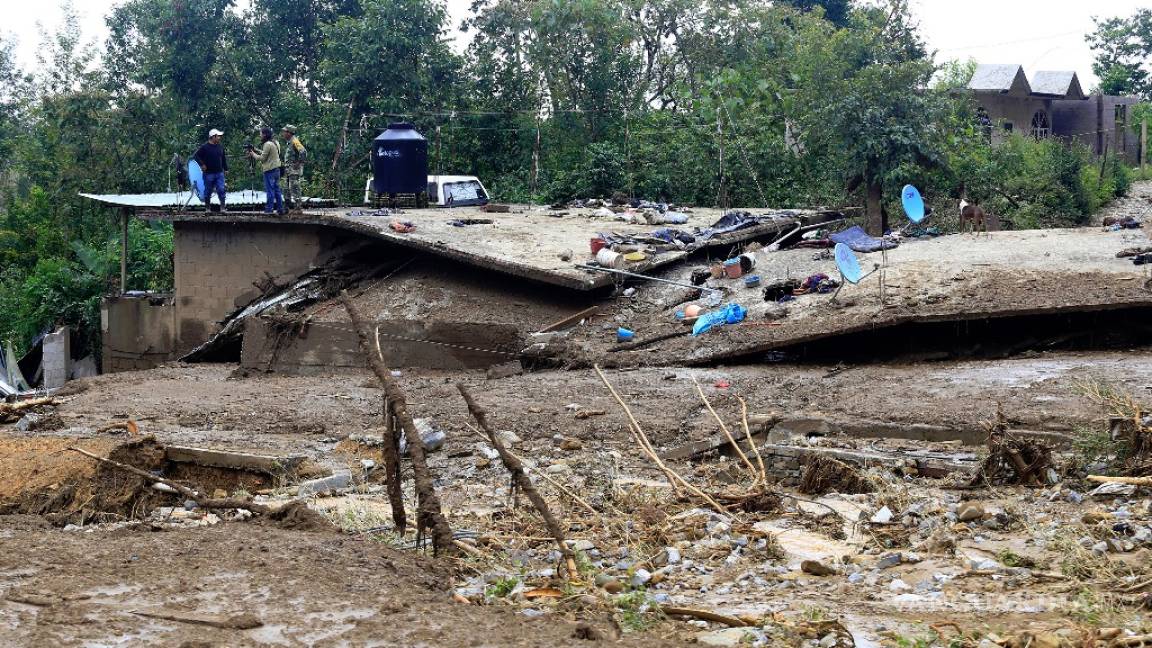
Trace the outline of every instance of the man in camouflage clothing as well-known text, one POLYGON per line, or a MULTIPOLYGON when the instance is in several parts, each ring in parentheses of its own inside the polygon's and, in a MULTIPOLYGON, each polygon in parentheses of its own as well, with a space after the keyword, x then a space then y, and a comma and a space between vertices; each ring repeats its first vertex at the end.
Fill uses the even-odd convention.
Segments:
POLYGON ((286 143, 283 158, 285 169, 284 177, 287 185, 284 192, 290 209, 294 211, 302 211, 302 202, 301 185, 304 162, 307 157, 307 151, 296 135, 297 130, 294 125, 289 124, 284 126, 282 130, 282 137, 286 143))

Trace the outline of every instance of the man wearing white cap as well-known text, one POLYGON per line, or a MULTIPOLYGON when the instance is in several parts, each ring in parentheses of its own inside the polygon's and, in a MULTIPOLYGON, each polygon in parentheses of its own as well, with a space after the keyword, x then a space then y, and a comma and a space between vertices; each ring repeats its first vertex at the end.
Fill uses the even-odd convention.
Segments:
POLYGON ((226 199, 225 173, 228 169, 225 151, 220 143, 224 132, 213 128, 209 133, 208 141, 202 145, 193 156, 202 169, 204 175, 205 193, 203 200, 206 208, 210 208, 211 196, 214 190, 220 199, 220 212, 227 212, 226 199))

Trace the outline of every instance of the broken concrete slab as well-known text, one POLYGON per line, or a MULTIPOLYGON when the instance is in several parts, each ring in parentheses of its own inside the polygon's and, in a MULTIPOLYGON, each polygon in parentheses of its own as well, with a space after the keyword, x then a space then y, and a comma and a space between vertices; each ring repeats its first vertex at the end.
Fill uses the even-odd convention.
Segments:
MULTIPOLYGON (((602 336, 586 336, 585 347, 607 365, 652 364, 712 365, 724 362, 755 360, 777 350, 797 359, 859 356, 925 352, 937 358, 976 353, 1006 354, 1039 346, 1050 348, 1092 338, 1099 344, 1111 334, 1147 335, 1142 318, 1131 315, 1152 312, 1152 298, 1141 270, 1114 254, 1144 234, 1078 229, 994 232, 987 237, 944 236, 929 240, 910 240, 885 254, 860 255, 862 264, 885 262, 885 270, 858 285, 844 287, 835 303, 828 294, 804 294, 784 303, 766 302, 762 289, 746 287, 740 279, 710 279, 707 286, 729 288, 728 301, 742 305, 748 314, 742 323, 717 329, 699 337, 676 337, 647 349, 607 355, 614 342, 602 336), (938 349, 928 344, 939 339, 938 349)), ((840 276, 830 256, 808 248, 756 253, 756 272, 766 282, 772 279, 801 278, 822 274, 835 279, 840 276)), ((673 309, 647 309, 644 313, 627 312, 629 325, 639 337, 675 321, 673 309)), ((686 280, 695 269, 682 266, 659 274, 666 279, 686 280)), ((653 302, 672 292, 654 284, 648 289, 653 302)))
POLYGON ((169 445, 164 447, 165 461, 263 473, 276 477, 287 477, 296 473, 305 460, 303 455, 277 456, 263 455, 224 450, 169 445))
MULTIPOLYGON (((475 207, 406 210, 395 216, 417 224, 414 231, 400 234, 389 227, 392 217, 360 209, 309 210, 302 214, 281 216, 248 213, 228 214, 193 212, 144 212, 139 215, 144 219, 207 224, 263 223, 288 229, 303 226, 322 226, 375 238, 427 255, 455 260, 527 279, 577 290, 589 290, 612 285, 615 278, 603 273, 592 273, 576 268, 574 264, 591 260, 589 241, 602 231, 634 236, 648 234, 661 226, 592 218, 592 210, 578 210, 558 219, 550 210, 518 205, 506 214, 488 214, 475 207), (490 217, 493 223, 479 228, 454 227, 451 222, 481 216, 490 217)), ((797 224, 810 224, 843 218, 844 211, 826 210, 764 210, 769 217, 761 224, 714 237, 683 250, 672 250, 653 255, 643 261, 627 265, 630 271, 644 273, 682 260, 694 249, 714 248, 726 250, 741 242, 761 238, 771 238, 795 228, 797 224)), ((720 209, 695 209, 692 226, 708 227, 724 214, 720 209)))

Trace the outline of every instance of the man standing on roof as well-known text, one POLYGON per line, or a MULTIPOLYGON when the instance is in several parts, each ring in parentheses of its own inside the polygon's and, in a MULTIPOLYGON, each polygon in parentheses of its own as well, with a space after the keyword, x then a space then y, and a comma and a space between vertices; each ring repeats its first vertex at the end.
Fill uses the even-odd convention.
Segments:
POLYGON ((282 136, 286 143, 287 148, 284 154, 284 161, 286 171, 285 175, 287 186, 285 191, 288 205, 294 212, 302 209, 302 200, 301 185, 304 161, 307 157, 307 150, 296 135, 297 130, 294 125, 288 124, 283 127, 282 136))
POLYGON ((285 213, 284 205, 279 182, 281 171, 280 145, 275 141, 272 129, 266 127, 261 129, 261 146, 259 150, 251 149, 248 154, 259 163, 263 174, 266 197, 266 202, 264 213, 277 213, 281 215, 285 213))
POLYGON ((210 202, 213 191, 217 193, 220 203, 220 209, 221 213, 227 213, 226 198, 225 174, 228 169, 225 151, 220 143, 224 133, 216 129, 210 129, 208 140, 197 150, 193 157, 200 166, 204 176, 204 188, 205 194, 202 198, 206 208, 210 210, 210 202))

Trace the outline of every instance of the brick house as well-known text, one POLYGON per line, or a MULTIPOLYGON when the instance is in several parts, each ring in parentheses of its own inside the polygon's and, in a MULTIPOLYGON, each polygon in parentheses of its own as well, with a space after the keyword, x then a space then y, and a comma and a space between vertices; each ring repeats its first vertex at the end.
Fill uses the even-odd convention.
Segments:
POLYGON ((1020 64, 979 64, 967 87, 977 102, 991 141, 997 144, 1014 132, 1039 137, 1056 137, 1085 144, 1095 155, 1119 153, 1132 164, 1138 163, 1140 151, 1139 129, 1127 119, 1131 106, 1140 103, 1139 98, 1085 94, 1075 71, 1038 71, 1030 81, 1020 64))

